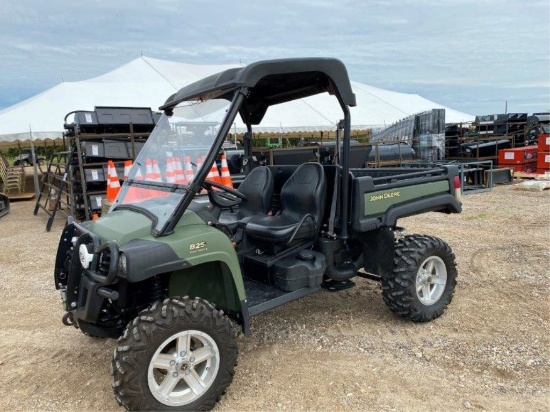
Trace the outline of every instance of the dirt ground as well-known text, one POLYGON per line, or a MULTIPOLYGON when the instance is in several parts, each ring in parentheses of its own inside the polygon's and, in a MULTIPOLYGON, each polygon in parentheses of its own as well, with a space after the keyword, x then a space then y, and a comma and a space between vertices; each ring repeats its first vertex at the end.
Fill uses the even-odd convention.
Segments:
MULTIPOLYGON (((445 239, 453 249, 458 263, 459 281, 452 304, 441 318, 426 324, 414 324, 394 316, 382 301, 379 283, 358 278, 356 287, 339 293, 323 291, 254 318, 251 338, 239 337, 240 354, 235 379, 216 409, 220 411, 305 410, 441 411, 445 410, 548 411, 550 407, 549 329, 550 191, 530 192, 514 190, 513 186, 500 186, 487 193, 464 196, 464 212, 459 215, 428 214, 401 220, 408 233, 430 234, 445 239)), ((53 284, 53 270, 56 246, 65 219, 57 219, 50 233, 44 231, 46 219, 43 211, 33 217, 33 202, 13 203, 11 212, 0 221, 0 410, 112 410, 120 410, 112 395, 109 368, 115 341, 89 338, 73 328, 63 326, 60 297, 53 284)))

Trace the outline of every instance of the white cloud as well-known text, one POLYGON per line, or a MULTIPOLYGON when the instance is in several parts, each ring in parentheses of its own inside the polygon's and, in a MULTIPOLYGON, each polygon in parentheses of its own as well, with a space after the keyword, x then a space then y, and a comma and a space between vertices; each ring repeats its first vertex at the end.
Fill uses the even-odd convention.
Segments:
POLYGON ((533 98, 533 108, 547 105, 550 61, 549 20, 550 5, 545 1, 493 0, 293 0, 242 2, 226 2, 214 0, 157 0, 138 4, 131 0, 74 2, 63 0, 24 0, 2 4, 0 42, 0 106, 13 103, 13 96, 25 95, 31 87, 37 92, 57 84, 62 76, 66 80, 79 80, 97 76, 131 60, 142 53, 154 57, 197 63, 246 63, 261 59, 297 56, 333 56, 344 60, 353 79, 365 83, 402 91, 412 90, 444 105, 468 112, 482 101, 479 91, 487 94, 487 106, 514 90, 520 93, 531 84, 546 90, 546 99, 533 98))

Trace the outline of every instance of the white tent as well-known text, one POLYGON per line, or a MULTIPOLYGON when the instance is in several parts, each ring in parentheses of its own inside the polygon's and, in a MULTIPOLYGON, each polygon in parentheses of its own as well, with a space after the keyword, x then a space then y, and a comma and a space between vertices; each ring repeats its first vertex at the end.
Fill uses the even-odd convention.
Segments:
MULTIPOLYGON (((93 110, 95 106, 151 107, 154 111, 172 94, 180 88, 203 77, 237 66, 233 65, 195 65, 149 58, 143 56, 99 77, 77 82, 65 82, 17 104, 0 111, 0 141, 29 140, 29 126, 33 131, 33 139, 59 138, 63 131, 63 120, 66 114, 75 110, 93 110)), ((352 81, 353 89, 357 97, 357 106, 351 109, 352 125, 356 130, 374 126, 389 125, 409 115, 435 108, 446 108, 446 122, 464 122, 473 120, 473 116, 447 108, 414 94, 406 94, 388 91, 352 81)), ((336 121, 343 116, 333 97, 323 94, 273 107, 268 111, 259 131, 334 130, 336 121)), ((244 125, 237 123, 237 128, 241 129, 244 125)))

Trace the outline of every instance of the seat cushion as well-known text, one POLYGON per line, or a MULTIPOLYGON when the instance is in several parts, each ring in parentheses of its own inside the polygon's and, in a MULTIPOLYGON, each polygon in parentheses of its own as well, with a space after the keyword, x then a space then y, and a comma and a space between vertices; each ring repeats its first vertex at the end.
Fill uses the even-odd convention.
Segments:
POLYGON ((246 231, 248 235, 260 240, 276 244, 285 244, 293 240, 298 240, 306 238, 314 237, 316 230, 314 222, 312 218, 306 217, 300 226, 300 220, 293 216, 281 214, 276 216, 253 217, 246 225, 246 231))

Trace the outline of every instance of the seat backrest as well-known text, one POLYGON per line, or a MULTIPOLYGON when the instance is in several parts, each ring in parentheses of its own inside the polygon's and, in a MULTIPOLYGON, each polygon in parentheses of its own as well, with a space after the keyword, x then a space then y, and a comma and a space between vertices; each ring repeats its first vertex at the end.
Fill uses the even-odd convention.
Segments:
POLYGON ((273 177, 271 172, 266 166, 260 166, 251 170, 244 180, 238 187, 238 191, 246 196, 247 200, 242 202, 239 206, 239 212, 242 216, 259 215, 264 215, 268 213, 270 209, 273 190, 273 177))
POLYGON ((288 214, 300 219, 307 214, 314 216, 316 224, 316 229, 319 230, 322 220, 325 206, 326 188, 326 179, 322 165, 318 163, 305 163, 298 167, 281 189, 281 202, 282 214, 288 214))

